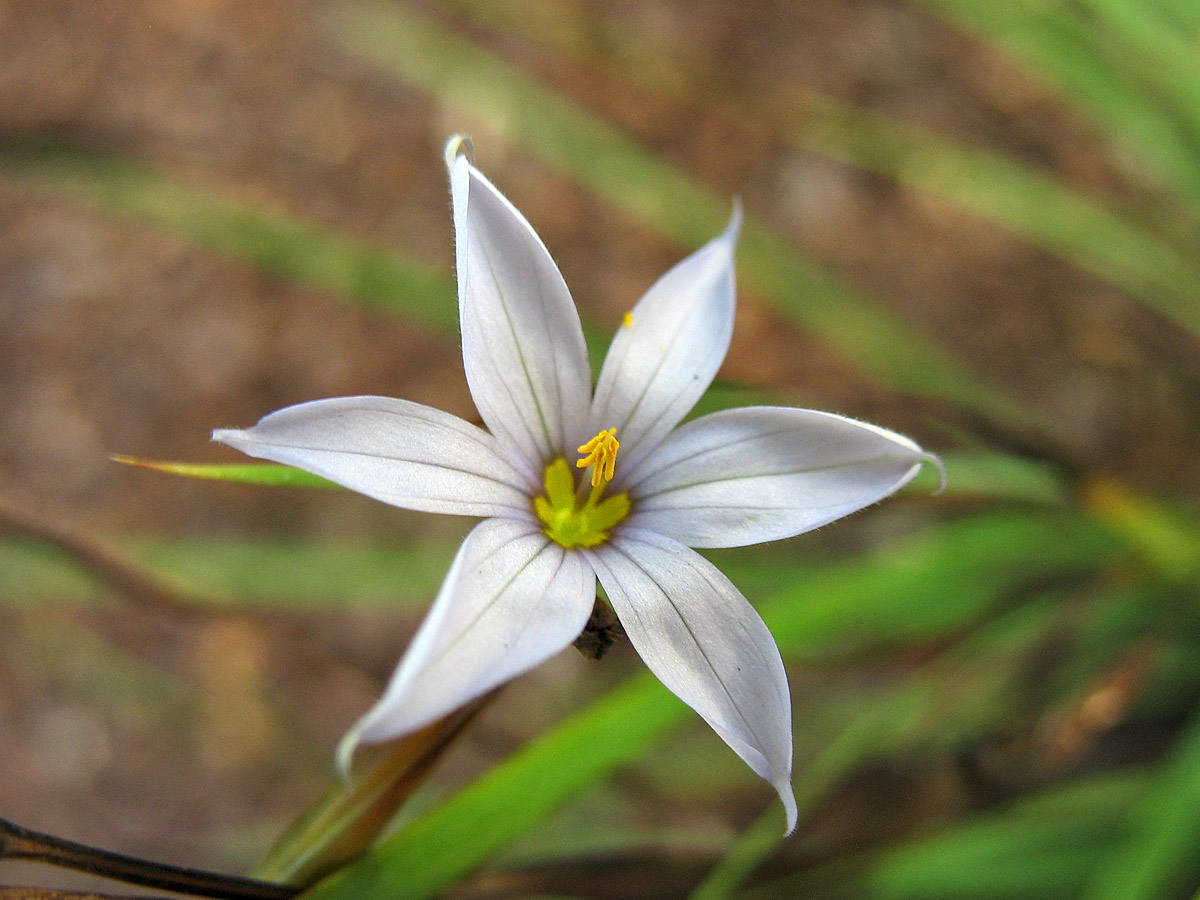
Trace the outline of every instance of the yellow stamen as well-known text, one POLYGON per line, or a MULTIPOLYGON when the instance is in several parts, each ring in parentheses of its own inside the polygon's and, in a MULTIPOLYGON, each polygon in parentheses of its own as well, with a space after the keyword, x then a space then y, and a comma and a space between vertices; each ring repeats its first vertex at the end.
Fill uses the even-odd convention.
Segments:
POLYGON ((591 479, 592 488, 600 487, 602 481, 611 481, 614 475, 616 458, 620 446, 616 436, 616 428, 600 431, 594 438, 577 448, 578 452, 584 456, 576 462, 577 469, 594 466, 591 479))
POLYGON ((634 322, 634 318, 632 312, 625 312, 623 319, 623 327, 628 328, 632 328, 634 322))

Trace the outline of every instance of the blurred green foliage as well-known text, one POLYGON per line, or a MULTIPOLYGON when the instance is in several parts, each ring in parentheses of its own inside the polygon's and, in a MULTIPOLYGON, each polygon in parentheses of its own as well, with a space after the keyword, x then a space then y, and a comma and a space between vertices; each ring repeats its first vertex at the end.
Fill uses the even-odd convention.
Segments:
MULTIPOLYGON (((815 706, 798 699, 796 790, 802 813, 801 837, 780 843, 780 815, 763 788, 732 759, 671 743, 709 740, 680 731, 691 717, 657 682, 641 674, 577 712, 453 795, 410 815, 366 857, 319 884, 310 895, 324 900, 433 897, 485 865, 513 877, 669 844, 697 868, 692 900, 787 898, 1189 900, 1200 885, 1200 667, 1200 514, 1188 505, 1151 499, 1059 460, 1030 460, 981 438, 947 457, 951 488, 904 537, 844 558, 798 558, 794 543, 728 560, 728 572, 758 604, 803 687, 824 672, 858 673, 815 706), (952 817, 822 846, 818 835, 836 791, 875 768, 918 769, 939 763, 980 788, 952 817), (767 813, 738 834, 649 830, 600 805, 603 796, 625 812, 664 797, 685 804, 687 785, 753 793, 767 813), (1139 723, 1153 723, 1163 746, 1124 748, 1125 757, 1099 761, 1072 750, 1139 723), (1027 771, 990 771, 987 758, 1023 742, 1027 771), (643 791, 632 797, 611 787, 615 772, 637 771, 643 791), (655 777, 655 753, 669 754, 670 780, 655 777), (583 824, 587 832, 564 842, 563 828, 583 824)), ((1158 202, 1133 208, 1059 180, 1054 173, 826 98, 810 97, 778 140, 830 156, 948 200, 1089 272, 1200 339, 1200 105, 1200 7, 1184 0, 1018 0, 927 0, 928 7, 1016 54, 1036 77, 1048 79, 1110 139, 1114 165, 1158 202)), ((729 213, 728 199, 424 11, 395 3, 333 3, 329 24, 349 51, 498 133, 648 228, 690 248, 717 231, 729 213)), ((4 170, 38 189, 69 195, 249 262, 266 271, 453 332, 453 288, 449 278, 395 254, 118 160, 72 149, 25 145, 3 155, 4 170)), ((1020 428, 1041 426, 1032 410, 982 384, 950 354, 812 260, 750 212, 738 263, 746 285, 885 384, 1020 428)), ((160 541, 132 547, 139 559, 226 603, 327 609, 401 600, 417 605, 432 595, 453 548, 291 547, 249 537, 234 543, 160 541)), ((92 594, 88 581, 58 553, 11 541, 0 545, 0 593, 11 603, 81 602, 92 594)), ((445 3, 478 25, 521 36, 528 23, 494 4, 445 3)), ((651 81, 662 71, 632 36, 606 53, 651 81)), ((238 466, 183 473, 267 483, 290 473, 271 467, 238 466)))

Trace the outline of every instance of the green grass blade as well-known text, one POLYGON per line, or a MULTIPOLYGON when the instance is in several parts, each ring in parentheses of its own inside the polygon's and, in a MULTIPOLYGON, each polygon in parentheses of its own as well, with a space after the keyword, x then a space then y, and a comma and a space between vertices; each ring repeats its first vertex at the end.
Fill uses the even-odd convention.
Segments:
MULTIPOLYGON (((986 498, 1058 506, 1064 505, 1070 500, 1064 474, 1058 466, 1000 453, 984 451, 951 451, 940 455, 946 470, 946 486, 941 496, 986 498)), ((938 488, 939 474, 934 466, 926 466, 906 491, 926 495, 938 488)))
POLYGON ((814 98, 803 121, 789 134, 794 143, 943 197, 1028 239, 1033 243, 1122 288, 1148 306, 1200 338, 1200 304, 1194 287, 1200 282, 1200 268, 1151 231, 1137 225, 1041 173, 987 151, 956 145, 928 132, 829 101, 814 98))
POLYGON ((1113 530, 1156 574, 1170 582, 1191 586, 1200 583, 1200 514, 1193 508, 1178 504, 1172 504, 1132 492, 1118 483, 1098 480, 1090 483, 1082 498, 1083 504, 1095 517, 1113 530))
POLYGON ((347 608, 421 611, 432 601, 457 548, 457 540, 423 539, 400 547, 345 546, 252 539, 228 540, 209 539, 140 541, 129 545, 132 551, 154 568, 208 595, 229 598, 229 603, 247 609, 280 608, 318 613, 347 608))
POLYGON ((1127 82, 1137 87, 1167 115, 1179 123, 1179 129, 1195 144, 1200 138, 1200 57, 1196 54, 1194 37, 1185 35, 1155 14, 1149 4, 1127 0, 1080 0, 1078 11, 1067 6, 1083 33, 1089 36, 1098 56, 1127 82))
POLYGON ((871 896, 884 900, 968 900, 1005 897, 1076 898, 1099 857, 1122 836, 1126 808, 1144 788, 1146 781, 1141 773, 1102 776, 1070 784, 1018 802, 1014 807, 986 816, 910 846, 888 853, 873 867, 865 879, 871 896))
POLYGON ((454 283, 448 275, 396 253, 372 247, 286 215, 267 212, 215 190, 198 188, 126 160, 53 145, 6 145, 0 153, 0 172, 34 189, 71 198, 105 212, 166 230, 212 250, 244 261, 272 275, 347 296, 365 304, 404 316, 450 336, 457 333, 457 304, 454 283))
MULTIPOLYGON (((637 220, 691 249, 712 237, 728 219, 731 202, 645 150, 620 132, 411 8, 358 0, 331 6, 330 25, 351 50, 433 95, 440 103, 476 126, 509 138, 637 220)), ((1015 404, 995 394, 920 335, 880 309, 870 299, 805 259, 802 253, 748 215, 739 249, 739 280, 763 294, 776 307, 877 378, 913 394, 952 400, 989 414, 1017 418, 1021 416, 1015 404)))
POLYGON ((0 607, 34 606, 40 604, 78 604, 88 602, 96 594, 95 581, 86 572, 66 558, 63 552, 46 544, 22 539, 8 539, 0 541, 0 607))
MULTIPOLYGON (((400 548, 321 545, 256 539, 167 539, 122 541, 117 545, 189 596, 204 598, 208 603, 226 608, 261 609, 281 608, 322 612, 345 608, 398 609, 420 610, 431 601, 453 557, 457 542, 444 539, 425 540, 400 548)), ((90 604, 110 592, 98 588, 94 577, 61 551, 30 540, 0 540, 0 607, 40 604, 73 606, 90 604)))
MULTIPOLYGON (((1144 183, 1146 162, 1157 169, 1176 189, 1191 197, 1193 204, 1200 200, 1200 161, 1195 143, 1163 109, 1137 86, 1130 86, 1096 48, 1095 37, 1061 4, 1036 4, 1028 0, 1017 3, 997 3, 990 0, 925 0, 929 5, 984 33, 1025 60, 1038 71, 1057 81, 1069 98, 1087 107, 1121 145, 1137 154, 1138 162, 1126 165, 1130 176, 1144 183)), ((1155 60, 1135 60, 1137 66, 1154 66, 1155 60)))
MULTIPOLYGON (((777 814, 772 811, 765 814, 736 838, 720 861, 688 896, 688 900, 725 900, 733 895, 749 876, 757 868, 777 849, 781 842, 777 814)), ((810 812, 806 807, 800 807, 801 819, 810 812)))
POLYGON ((1144 797, 1131 804, 1130 821, 1133 834, 1101 866, 1083 894, 1084 900, 1160 900, 1164 898, 1185 896, 1200 878, 1200 718, 1196 718, 1178 739, 1171 753, 1144 797))
POLYGON ((1119 544, 1103 528, 1079 513, 1036 510, 978 515, 945 525, 913 540, 898 542, 882 553, 862 555, 849 562, 829 568, 780 591, 763 613, 779 644, 793 661, 820 656, 850 644, 918 642, 955 631, 982 615, 996 599, 1025 581, 1033 572, 1052 573, 1061 578, 1092 570, 1115 556, 1119 544))
POLYGON ((282 464, 205 464, 152 460, 120 455, 114 455, 113 461, 132 466, 183 477, 276 487, 283 486, 334 489, 340 489, 339 485, 306 471, 282 464))

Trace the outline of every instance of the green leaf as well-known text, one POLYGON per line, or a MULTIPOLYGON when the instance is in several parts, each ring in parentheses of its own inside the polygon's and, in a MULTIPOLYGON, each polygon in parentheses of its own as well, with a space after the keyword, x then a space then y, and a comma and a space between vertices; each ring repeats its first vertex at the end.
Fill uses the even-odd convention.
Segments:
POLYGON ((132 466, 185 477, 268 486, 291 486, 341 489, 339 485, 313 474, 287 465, 251 463, 247 464, 203 464, 150 460, 114 454, 113 461, 132 466))

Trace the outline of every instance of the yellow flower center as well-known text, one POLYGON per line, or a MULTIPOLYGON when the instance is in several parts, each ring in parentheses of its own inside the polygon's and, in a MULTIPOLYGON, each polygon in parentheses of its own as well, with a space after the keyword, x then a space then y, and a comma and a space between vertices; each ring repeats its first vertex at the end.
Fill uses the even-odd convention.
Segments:
POLYGON ((626 492, 604 498, 604 489, 613 476, 619 444, 615 436, 615 429, 607 429, 577 449, 582 457, 575 463, 578 468, 592 467, 591 490, 581 505, 574 476, 566 460, 559 456, 546 467, 544 475, 545 495, 534 498, 534 508, 547 536, 564 547, 593 547, 606 541, 610 532, 629 512, 630 503, 626 492))

